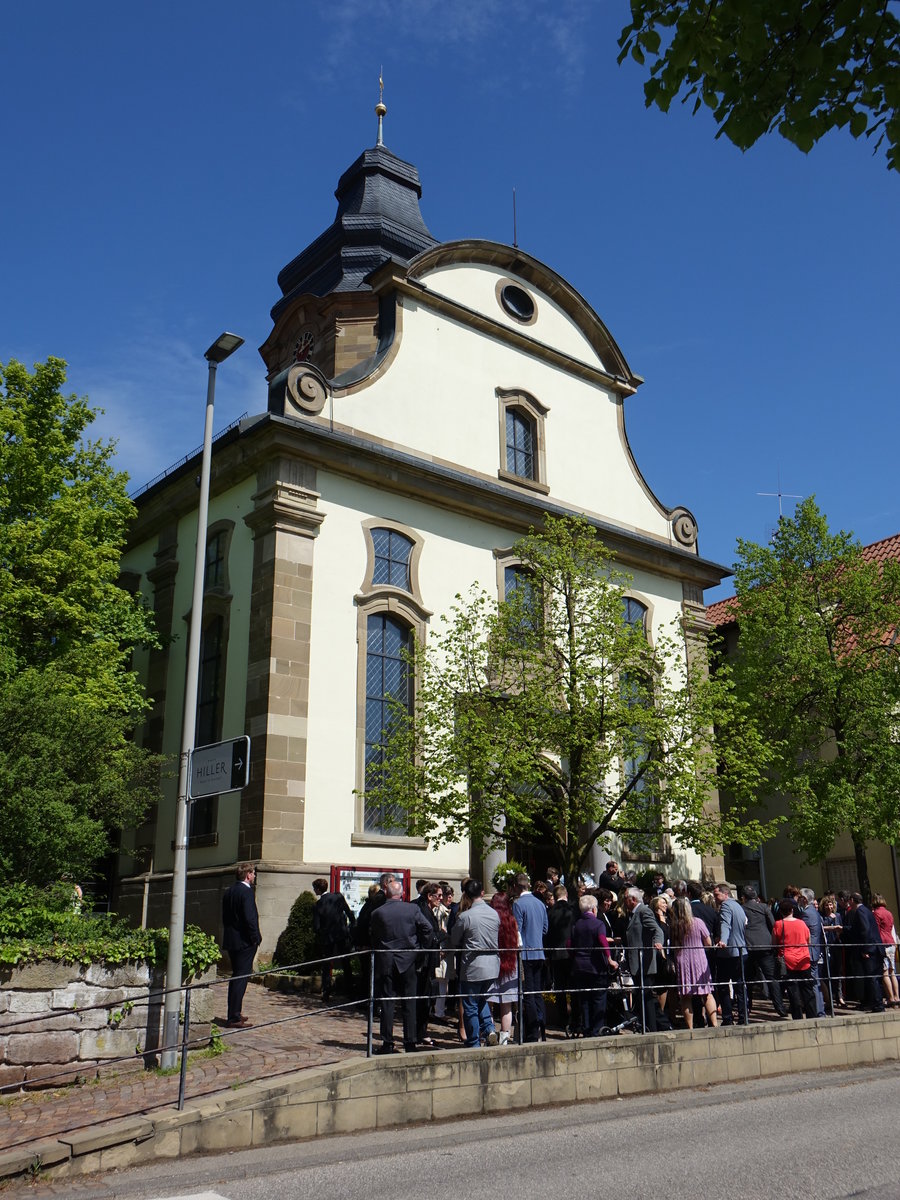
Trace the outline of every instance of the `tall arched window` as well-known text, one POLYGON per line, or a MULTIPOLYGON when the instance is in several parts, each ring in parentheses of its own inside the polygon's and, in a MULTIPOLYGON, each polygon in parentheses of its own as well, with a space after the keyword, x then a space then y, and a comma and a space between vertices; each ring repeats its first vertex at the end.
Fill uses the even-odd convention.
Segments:
POLYGON ((549 409, 530 393, 519 389, 498 389, 500 446, 500 478, 507 482, 523 485, 543 493, 548 493, 545 435, 546 419, 549 409))
MULTIPOLYGON (((195 737, 195 747, 221 741, 224 717, 226 662, 229 631, 229 616, 231 600, 228 563, 234 524, 231 520, 218 520, 209 527, 205 554, 204 591, 195 737)), ((218 796, 205 796, 189 805, 189 840, 193 847, 217 844, 218 796)))
MULTIPOLYGON (((203 746, 220 740, 224 691, 225 618, 221 615, 214 615, 206 622, 201 637, 199 684, 198 691, 195 745, 203 746)), ((189 806, 189 836, 193 839, 212 837, 216 833, 218 796, 206 796, 198 799, 189 806)))
POLYGON ((521 630, 523 642, 528 633, 535 634, 539 632, 541 627, 541 592, 531 572, 526 568, 518 564, 504 566, 504 582, 503 599, 505 603, 513 603, 517 606, 519 621, 517 629, 521 630))
MULTIPOLYGON (((370 614, 367 622, 365 722, 365 777, 366 791, 382 778, 386 749, 392 718, 392 703, 398 703, 410 712, 412 700, 410 669, 403 656, 411 644, 411 630, 406 623, 384 612, 370 614)), ((363 831, 380 834, 405 834, 408 826, 401 808, 373 802, 365 795, 363 831)))
POLYGON ((623 599, 623 620, 627 624, 646 633, 646 624, 647 606, 632 597, 626 596, 623 599))
POLYGON ((522 408, 509 406, 506 410, 506 470, 514 475, 526 479, 535 479, 535 422, 522 408))

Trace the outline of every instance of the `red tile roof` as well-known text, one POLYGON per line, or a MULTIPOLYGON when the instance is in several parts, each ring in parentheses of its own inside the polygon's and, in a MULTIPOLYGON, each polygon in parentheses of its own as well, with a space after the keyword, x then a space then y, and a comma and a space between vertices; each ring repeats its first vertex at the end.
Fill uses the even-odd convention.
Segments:
POLYGON ((736 619, 736 611, 737 601, 735 597, 729 597, 706 607, 706 619, 718 627, 729 624, 736 619))
MULTIPOLYGON (((863 547, 863 557, 868 561, 879 563, 900 558, 900 533, 888 537, 863 547)), ((706 619, 719 628, 733 623, 737 618, 738 609, 736 597, 729 597, 706 607, 706 619)))
POLYGON ((868 561, 881 562, 900 558, 900 533, 863 547, 863 555, 868 561))

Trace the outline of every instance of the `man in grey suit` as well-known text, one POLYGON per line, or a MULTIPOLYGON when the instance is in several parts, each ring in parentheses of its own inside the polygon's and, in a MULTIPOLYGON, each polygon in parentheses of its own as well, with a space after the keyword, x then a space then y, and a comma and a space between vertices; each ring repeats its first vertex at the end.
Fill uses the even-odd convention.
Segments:
POLYGON ((644 903, 642 891, 635 887, 629 887, 624 894, 624 903, 628 916, 624 937, 628 966, 641 998, 642 1026, 646 1033, 671 1029, 671 1023, 659 1007, 653 987, 661 964, 660 955, 663 950, 663 934, 649 906, 644 903))
POLYGON ((500 925, 500 915, 484 901, 482 884, 478 880, 468 879, 463 887, 463 894, 473 902, 467 911, 459 913, 450 935, 450 945, 459 950, 458 975, 466 1034, 466 1046, 497 1045, 498 1039, 487 1000, 487 995, 492 983, 499 977, 500 961, 498 946, 500 925))
POLYGON ((372 947, 376 954, 375 973, 377 992, 381 999, 381 1017, 380 1032, 383 1046, 373 1052, 377 1054, 394 1054, 394 998, 401 996, 404 1028, 404 1051, 411 1052, 416 1050, 416 1018, 415 999, 417 951, 421 948, 429 948, 435 944, 432 927, 417 904, 403 902, 400 880, 391 879, 385 886, 386 901, 372 914, 370 929, 372 947))
POLYGON ((741 906, 732 898, 730 885, 724 883, 715 886, 713 893, 718 908, 720 932, 719 939, 715 944, 717 949, 716 992, 722 1010, 722 1026, 734 1024, 732 991, 738 1000, 738 1022, 742 1025, 748 1025, 747 995, 744 979, 744 963, 747 947, 745 931, 747 919, 741 906))
POLYGON ((824 999, 819 974, 820 969, 824 962, 825 944, 824 927, 819 913, 814 890, 802 887, 798 900, 800 911, 800 918, 810 930, 810 945, 811 977, 813 982, 816 1004, 816 1017, 825 1017, 824 999))

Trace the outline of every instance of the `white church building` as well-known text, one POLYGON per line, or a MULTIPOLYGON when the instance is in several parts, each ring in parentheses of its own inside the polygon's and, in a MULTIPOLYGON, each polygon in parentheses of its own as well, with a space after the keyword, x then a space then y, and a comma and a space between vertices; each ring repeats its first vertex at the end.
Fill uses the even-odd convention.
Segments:
MULTIPOLYGON (((265 950, 271 950, 295 896, 321 874, 361 887, 377 871, 396 868, 416 877, 455 880, 485 869, 462 843, 435 849, 409 835, 365 796, 366 763, 379 755, 386 690, 412 634, 427 639, 431 625, 474 581, 502 596, 512 543, 549 512, 584 514, 633 581, 628 595, 642 608, 648 635, 680 618, 685 623, 687 652, 702 646, 707 628, 702 594, 728 572, 699 555, 696 524, 689 509, 662 504, 640 474, 626 435, 625 412, 641 383, 591 304, 553 270, 516 247, 478 240, 439 242, 423 222, 418 171, 384 147, 380 138, 340 177, 335 222, 280 271, 271 334, 260 350, 269 388, 260 387, 260 409, 214 441, 207 547, 197 745, 249 734, 252 746, 251 782, 245 790, 197 801, 192 808, 188 857, 188 918, 216 933, 221 893, 239 860, 254 859, 265 950)), ((140 495, 122 575, 154 608, 164 645, 135 659, 155 706, 142 742, 178 762, 196 534, 198 458, 174 468, 140 495)), ((174 770, 146 824, 124 840, 117 906, 139 912, 148 903, 151 923, 165 923, 170 894, 177 781, 174 770)), ((686 855, 679 864, 695 876, 720 864, 686 855)), ((594 868, 601 871, 608 852, 598 849, 594 868)), ((659 861, 672 852, 663 838, 659 861)))

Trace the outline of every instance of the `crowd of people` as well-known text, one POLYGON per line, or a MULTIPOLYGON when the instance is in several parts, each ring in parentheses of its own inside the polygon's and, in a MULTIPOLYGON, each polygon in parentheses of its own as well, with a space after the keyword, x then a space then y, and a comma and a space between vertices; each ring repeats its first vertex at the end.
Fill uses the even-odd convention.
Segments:
MULTIPOLYGON (((832 1015, 852 1003, 873 1012, 900 1005, 896 973, 897 934, 892 914, 879 894, 867 906, 858 892, 817 895, 809 888, 787 887, 780 898, 764 903, 754 888, 680 880, 671 883, 659 872, 640 886, 610 859, 596 884, 580 878, 570 890, 555 869, 533 881, 523 873, 495 876, 489 897, 479 879, 465 879, 457 902, 450 882, 417 880, 415 901, 404 901, 402 881, 387 872, 373 888, 355 920, 343 898, 317 879, 316 927, 321 956, 339 955, 351 946, 374 953, 375 994, 380 1006, 380 1053, 395 1052, 394 1009, 400 1003, 405 1051, 433 1046, 428 1026, 435 1020, 455 1025, 465 1046, 509 1044, 517 1021, 523 1042, 544 1040, 548 1026, 575 1038, 625 1029, 644 1032, 748 1023, 753 1005, 768 999, 775 1021, 832 1015)), ((323 994, 331 994, 331 969, 323 969, 323 994)))

